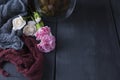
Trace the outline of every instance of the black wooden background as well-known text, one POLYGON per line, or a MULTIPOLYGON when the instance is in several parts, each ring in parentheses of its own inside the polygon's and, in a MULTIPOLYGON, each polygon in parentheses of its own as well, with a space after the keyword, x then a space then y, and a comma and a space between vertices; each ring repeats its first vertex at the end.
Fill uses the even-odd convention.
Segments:
MULTIPOLYGON (((57 45, 55 50, 49 54, 45 54, 46 61, 44 75, 42 80, 120 80, 120 0, 77 0, 76 8, 75 9, 73 13, 69 18, 64 21, 58 22, 47 22, 48 25, 51 26, 53 33, 56 37, 57 41, 56 42, 57 45)), ((0 80, 27 80, 27 79, 17 72, 13 64, 8 63, 5 67, 5 69, 13 75, 15 76, 7 78, 0 76, 0 80)))

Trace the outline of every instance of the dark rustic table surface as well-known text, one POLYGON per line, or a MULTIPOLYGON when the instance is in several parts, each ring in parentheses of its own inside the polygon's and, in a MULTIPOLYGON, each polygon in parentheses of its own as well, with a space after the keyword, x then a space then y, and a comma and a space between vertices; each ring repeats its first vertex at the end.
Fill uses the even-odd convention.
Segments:
MULTIPOLYGON (((57 44, 56 49, 52 52, 48 54, 45 54, 46 61, 44 75, 42 80, 120 80, 120 0, 77 0, 76 8, 75 9, 72 15, 67 19, 63 21, 55 23, 56 22, 47 22, 48 25, 51 26, 53 32, 57 39, 56 44, 57 44)), ((17 72, 15 66, 9 63, 5 66, 5 69, 13 75, 15 76, 7 78, 6 78, 0 75, 0 80, 27 80, 27 79, 17 72)))

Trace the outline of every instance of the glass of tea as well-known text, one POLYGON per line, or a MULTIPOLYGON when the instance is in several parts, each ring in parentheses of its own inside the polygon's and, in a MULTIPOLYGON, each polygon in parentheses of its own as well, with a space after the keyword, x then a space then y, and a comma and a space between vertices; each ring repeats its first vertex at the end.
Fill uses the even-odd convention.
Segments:
POLYGON ((76 4, 76 0, 34 0, 35 2, 35 7, 37 11, 41 14, 44 19, 45 17, 45 19, 50 21, 61 20, 65 19, 71 15, 74 9, 76 4))

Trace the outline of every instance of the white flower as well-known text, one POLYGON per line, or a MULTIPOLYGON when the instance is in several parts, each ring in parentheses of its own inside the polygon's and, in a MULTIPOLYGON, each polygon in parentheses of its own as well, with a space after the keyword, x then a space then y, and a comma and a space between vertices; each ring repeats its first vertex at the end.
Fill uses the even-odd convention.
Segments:
POLYGON ((29 21, 28 23, 29 24, 25 26, 23 30, 23 33, 27 36, 34 36, 34 34, 36 31, 36 27, 33 21, 29 21))
POLYGON ((13 19, 12 23, 13 25, 13 30, 20 30, 21 29, 25 26, 26 22, 27 21, 23 20, 23 18, 19 15, 20 16, 14 19, 13 19))
POLYGON ((35 19, 36 23, 38 23, 42 20, 40 19, 42 18, 38 17, 35 19))

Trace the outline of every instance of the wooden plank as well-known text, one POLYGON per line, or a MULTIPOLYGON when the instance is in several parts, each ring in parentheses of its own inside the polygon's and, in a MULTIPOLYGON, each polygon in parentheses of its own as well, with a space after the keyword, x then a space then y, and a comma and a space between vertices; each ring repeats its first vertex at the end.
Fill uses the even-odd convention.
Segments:
POLYGON ((116 29, 119 39, 120 41, 120 7, 119 3, 120 5, 120 0, 110 0, 110 1, 112 12, 113 17, 116 29))
POLYGON ((29 80, 22 75, 23 74, 18 73, 14 65, 13 65, 9 63, 7 63, 4 67, 5 70, 11 74, 11 77, 2 77, 4 76, 0 75, 0 80, 29 80))
POLYGON ((119 80, 120 78, 120 73, 119 68, 117 62, 118 62, 117 59, 116 59, 119 52, 119 47, 117 38, 115 30, 115 27, 113 19, 109 2, 109 0, 77 0, 77 5, 75 10, 73 14, 66 20, 58 23, 57 30, 57 44, 56 63, 56 75, 55 80, 119 80))
MULTIPOLYGON (((120 20, 120 9, 119 11, 120 5, 119 6, 120 2, 119 0, 110 0, 110 4, 112 13, 112 16, 114 20, 115 28, 118 39, 119 48, 120 50, 120 22, 119 24, 120 20)), ((118 66, 118 71, 120 68, 120 54, 119 52, 116 56, 116 59, 117 63, 116 63, 118 66)))
MULTIPOLYGON (((49 53, 45 54, 45 66, 44 70, 43 79, 41 80, 54 80, 55 72, 55 59, 56 55, 55 57, 56 53, 56 50, 53 51, 49 53)), ((52 32, 55 37, 56 35, 56 23, 54 22, 45 21, 46 23, 45 24, 49 26, 50 27, 51 27, 52 32)))

